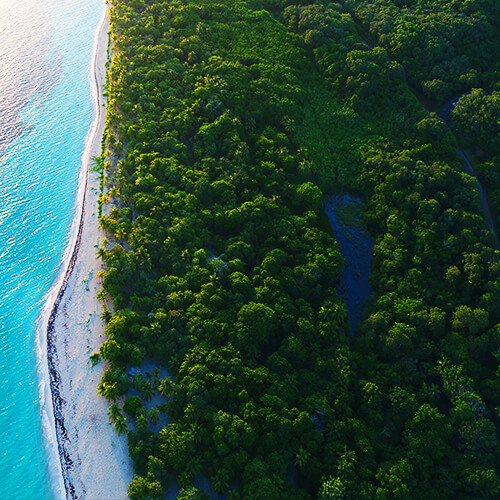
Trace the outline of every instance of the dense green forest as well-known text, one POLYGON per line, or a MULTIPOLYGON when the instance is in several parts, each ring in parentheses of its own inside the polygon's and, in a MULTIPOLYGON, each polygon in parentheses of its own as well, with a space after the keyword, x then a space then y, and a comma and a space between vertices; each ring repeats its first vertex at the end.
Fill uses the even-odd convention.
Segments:
POLYGON ((109 414, 118 432, 127 434, 136 475, 128 490, 131 499, 159 498, 177 488, 179 499, 209 498, 200 484, 207 481, 222 499, 486 499, 499 497, 500 351, 500 256, 482 213, 477 180, 464 172, 457 143, 470 154, 496 216, 500 201, 500 62, 500 5, 494 0, 348 0, 344 2, 267 0, 111 0, 113 56, 107 82, 108 107, 101 222, 109 237, 98 253, 106 263, 102 293, 107 339, 99 352, 109 366, 98 389, 111 403, 109 414), (344 262, 322 206, 324 194, 351 193, 364 199, 362 221, 375 242, 370 281, 374 291, 356 333, 351 337, 346 305, 336 290, 344 262), (439 114, 452 98, 459 98, 448 126, 439 114), (142 364, 155 367, 146 374, 134 369, 142 364))

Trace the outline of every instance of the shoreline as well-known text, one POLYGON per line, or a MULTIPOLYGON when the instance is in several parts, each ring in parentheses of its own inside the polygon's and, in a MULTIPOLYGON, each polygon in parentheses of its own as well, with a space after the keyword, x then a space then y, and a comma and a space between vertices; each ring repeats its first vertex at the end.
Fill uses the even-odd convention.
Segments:
POLYGON ((96 296, 96 290, 99 284, 96 275, 101 265, 97 260, 95 247, 104 236, 100 232, 96 215, 99 192, 99 181, 91 170, 91 158, 101 155, 101 142, 106 120, 103 97, 108 46, 109 10, 105 4, 102 18, 95 32, 92 67, 90 77, 95 114, 87 138, 82 158, 75 211, 68 244, 64 254, 60 273, 48 296, 37 328, 41 334, 37 336, 39 360, 40 397, 42 420, 55 496, 65 498, 113 498, 126 496, 126 488, 133 475, 126 442, 116 435, 107 418, 107 402, 97 394, 96 388, 104 370, 102 364, 90 369, 88 362, 89 350, 97 352, 104 339, 104 323, 99 320, 101 308, 96 296), (123 472, 113 477, 116 467, 110 467, 114 462, 123 472), (90 319, 94 323, 90 329, 90 319))

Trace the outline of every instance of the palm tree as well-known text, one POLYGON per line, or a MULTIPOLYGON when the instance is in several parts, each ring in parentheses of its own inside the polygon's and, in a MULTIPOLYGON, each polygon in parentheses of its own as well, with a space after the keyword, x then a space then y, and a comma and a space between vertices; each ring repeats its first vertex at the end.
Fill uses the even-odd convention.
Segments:
POLYGON ((302 447, 300 447, 300 448, 296 455, 295 465, 302 469, 303 467, 311 457, 311 454, 306 450, 302 447))
POLYGON ((168 404, 166 403, 162 403, 158 405, 157 406, 158 410, 163 413, 167 413, 168 409, 168 404))
POLYGON ((140 390, 141 394, 144 398, 147 401, 151 400, 152 396, 153 396, 154 392, 153 388, 149 381, 145 380, 141 383, 140 390))
POLYGON ((163 379, 160 382, 158 386, 158 390, 162 396, 169 398, 172 394, 173 390, 173 383, 170 378, 168 376, 163 379))
POLYGON ((154 424, 158 423, 159 417, 159 410, 155 408, 152 408, 149 412, 148 416, 151 423, 151 424, 156 425, 154 424))
POLYGON ((103 246, 100 246, 96 251, 96 256, 101 259, 105 256, 106 250, 103 246))
POLYGON ((136 420, 136 424, 138 428, 145 429, 147 426, 147 418, 145 413, 140 413, 139 415, 138 413, 136 420))
POLYGON ((128 426, 126 422, 126 418, 121 415, 119 415, 115 420, 114 425, 115 431, 120 435, 127 432, 128 426))
POLYGON ((117 418, 122 417, 121 411, 117 403, 113 403, 109 408, 108 411, 108 415, 111 422, 113 423, 115 422, 117 418))
POLYGON ((140 391, 142 383, 144 379, 143 373, 139 371, 134 375, 133 380, 133 384, 136 389, 140 391))
POLYGON ((157 388, 159 383, 159 379, 158 379, 160 371, 157 367, 153 369, 153 387, 156 388, 157 388))
POLYGON ((195 406, 190 402, 191 403, 188 403, 185 409, 185 414, 187 422, 192 423, 193 423, 197 422, 198 418, 197 412, 198 414, 198 412, 195 406))
POLYGON ((225 470, 221 469, 217 472, 217 473, 213 481, 213 486, 215 490, 218 494, 221 494, 229 488, 229 476, 225 470))
POLYGON ((111 401, 115 401, 119 395, 116 383, 101 382, 98 386, 97 389, 98 394, 105 397, 106 398, 111 401))
POLYGON ((191 423, 189 427, 189 430, 193 437, 193 440, 195 444, 199 444, 201 440, 201 426, 197 423, 191 423))
POLYGON ((200 473, 202 469, 202 465, 201 458, 199 455, 192 455, 188 461, 186 463, 186 471, 190 476, 191 477, 195 476, 200 473))

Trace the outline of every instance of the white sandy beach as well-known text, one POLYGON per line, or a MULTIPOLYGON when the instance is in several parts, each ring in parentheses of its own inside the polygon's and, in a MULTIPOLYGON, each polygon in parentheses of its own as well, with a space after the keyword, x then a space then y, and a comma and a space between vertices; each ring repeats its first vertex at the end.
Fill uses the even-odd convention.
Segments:
MULTIPOLYGON (((97 274, 103 264, 96 258, 96 247, 105 236, 98 228, 97 204, 99 192, 98 174, 91 170, 91 158, 101 154, 101 140, 105 124, 105 109, 102 96, 105 77, 109 23, 106 6, 105 18, 100 28, 95 55, 94 74, 97 87, 98 105, 99 112, 83 158, 80 198, 83 202, 82 211, 78 214, 72 237, 73 245, 68 254, 68 266, 53 294, 50 318, 46 322, 48 358, 48 370, 50 377, 55 418, 50 419, 56 428, 58 440, 58 454, 62 461, 59 471, 64 477, 65 492, 60 491, 61 495, 69 498, 106 499, 123 499, 127 497, 127 486, 134 476, 128 452, 126 435, 118 436, 109 422, 107 412, 109 403, 97 394, 96 389, 105 369, 102 361, 92 368, 89 363, 89 355, 98 351, 104 340, 104 324, 100 318, 102 307, 95 295, 100 286, 97 274)), ((46 405, 44 410, 50 415, 53 410, 46 405)))

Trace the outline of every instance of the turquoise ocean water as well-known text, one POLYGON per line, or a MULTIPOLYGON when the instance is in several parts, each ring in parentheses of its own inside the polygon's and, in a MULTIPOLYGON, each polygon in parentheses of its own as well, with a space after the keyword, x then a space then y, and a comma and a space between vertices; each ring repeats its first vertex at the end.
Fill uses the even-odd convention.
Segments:
POLYGON ((104 0, 0 0, 0 157, 0 477, 0 499, 46 499, 54 497, 55 469, 42 429, 36 347, 36 324, 45 299, 59 272, 74 216, 81 159, 94 114, 90 75, 95 34, 104 11, 104 0))

